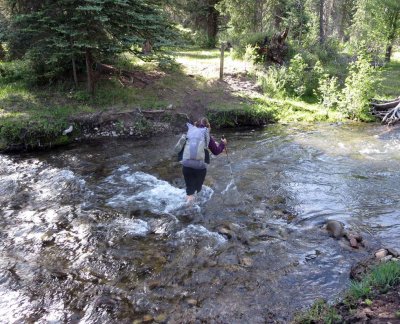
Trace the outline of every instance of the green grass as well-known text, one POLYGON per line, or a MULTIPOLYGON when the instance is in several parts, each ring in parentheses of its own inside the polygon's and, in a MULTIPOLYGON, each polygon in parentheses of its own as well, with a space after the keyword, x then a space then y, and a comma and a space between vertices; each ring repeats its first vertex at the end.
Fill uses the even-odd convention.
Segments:
POLYGON ((400 282, 400 263, 392 261, 376 266, 361 282, 352 282, 349 289, 348 296, 349 300, 356 300, 362 298, 371 297, 376 291, 385 292, 396 284, 400 282))
MULTIPOLYGON (((271 98, 267 95, 253 95, 239 91, 231 92, 227 84, 218 81, 219 73, 219 50, 179 49, 172 54, 180 65, 169 71, 163 71, 155 61, 143 62, 129 52, 121 55, 115 63, 115 67, 149 75, 155 75, 150 84, 142 88, 133 85, 122 86, 117 78, 104 78, 97 83, 95 97, 88 95, 84 81, 76 89, 71 82, 62 82, 45 87, 30 87, 30 68, 26 61, 0 62, 0 149, 9 142, 25 140, 31 135, 33 139, 41 132, 50 137, 59 134, 69 123, 70 118, 77 115, 102 111, 125 111, 139 108, 147 110, 165 108, 171 104, 189 113, 193 105, 202 106, 211 112, 219 112, 217 124, 221 126, 234 126, 237 120, 292 122, 338 121, 345 119, 338 111, 325 109, 311 98, 311 100, 288 98, 271 98)), ((395 53, 393 62, 383 69, 381 75, 381 87, 379 92, 383 98, 392 98, 400 95, 400 53, 395 53)), ((240 73, 252 68, 249 64, 240 60, 236 60, 227 52, 225 58, 226 73, 240 73)), ((169 65, 167 57, 165 65, 169 65)))
POLYGON ((379 99, 392 99, 397 98, 400 94, 400 53, 395 53, 399 55, 394 55, 394 59, 387 66, 382 69, 381 79, 378 90, 379 95, 379 99))
POLYGON ((335 323, 341 323, 341 317, 333 306, 328 305, 323 299, 317 299, 311 307, 307 312, 296 316, 293 323, 304 324, 309 324, 313 323, 320 322, 328 324, 335 323))
MULTIPOLYGON (((390 261, 378 265, 359 282, 352 282, 346 294, 345 303, 351 306, 358 301, 361 300, 367 305, 372 305, 375 294, 386 292, 400 282, 400 263, 397 261, 390 261)), ((334 305, 328 305, 323 299, 317 299, 309 310, 296 316, 293 323, 313 323, 317 322, 328 323, 340 323, 341 319, 334 305)))
POLYGON ((333 110, 324 109, 321 105, 315 103, 311 104, 298 99, 285 98, 279 99, 264 97, 258 100, 262 106, 268 107, 274 114, 276 119, 283 123, 294 122, 305 122, 307 123, 321 121, 326 121, 331 122, 345 119, 340 112, 333 110))

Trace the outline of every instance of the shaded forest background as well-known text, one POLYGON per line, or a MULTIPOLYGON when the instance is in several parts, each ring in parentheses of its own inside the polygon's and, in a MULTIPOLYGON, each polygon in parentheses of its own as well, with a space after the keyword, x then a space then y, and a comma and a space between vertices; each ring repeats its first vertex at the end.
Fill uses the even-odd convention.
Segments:
POLYGON ((233 58, 245 60, 253 64, 252 75, 271 99, 287 97, 320 103, 323 110, 335 109, 352 119, 371 120, 368 110, 369 102, 375 94, 380 68, 392 60, 399 42, 400 28, 400 2, 395 0, 150 0, 0 0, 0 77, 4 84, 22 80, 27 86, 53 85, 60 82, 71 82, 77 87, 84 81, 89 93, 94 94, 100 75, 105 73, 133 77, 129 72, 135 69, 134 65, 121 64, 121 55, 126 53, 142 61, 157 63, 160 69, 170 71, 177 68, 174 51, 189 47, 213 49, 227 43, 233 58))

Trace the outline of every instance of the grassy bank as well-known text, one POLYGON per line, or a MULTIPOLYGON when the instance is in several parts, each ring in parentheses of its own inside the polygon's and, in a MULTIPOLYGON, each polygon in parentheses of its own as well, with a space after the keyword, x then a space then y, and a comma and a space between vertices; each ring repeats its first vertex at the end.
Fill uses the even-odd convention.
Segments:
POLYGON ((378 265, 359 282, 353 281, 345 295, 343 301, 334 305, 329 305, 323 300, 317 300, 307 312, 297 316, 293 323, 347 323, 361 321, 359 317, 367 314, 370 319, 382 317, 382 307, 385 307, 386 318, 390 323, 390 319, 396 320, 400 320, 400 301, 398 297, 398 290, 400 282, 400 261, 390 261, 378 265), (395 295, 393 303, 388 302, 392 293, 395 295))
POLYGON ((400 96, 400 52, 397 52, 394 58, 391 63, 390 63, 382 70, 381 77, 378 90, 380 100, 381 99, 386 99, 384 100, 393 99, 400 96))
MULTIPOLYGON (((0 151, 11 146, 34 148, 44 143, 59 144, 67 143, 72 138, 61 134, 71 123, 71 119, 81 115, 102 112, 117 112, 135 110, 158 110, 172 107, 175 112, 184 113, 193 118, 206 114, 212 119, 214 127, 228 127, 240 125, 260 125, 273 122, 303 122, 344 120, 338 111, 324 108, 315 100, 306 101, 296 98, 281 98, 271 97, 261 92, 254 78, 248 77, 252 65, 243 61, 232 59, 230 53, 226 53, 224 82, 219 81, 219 50, 208 50, 183 49, 175 51, 173 55, 178 64, 172 64, 168 60, 159 65, 143 62, 131 55, 125 54, 115 63, 117 67, 135 72, 135 77, 131 80, 122 80, 116 77, 103 76, 98 80, 95 97, 91 97, 87 92, 83 79, 76 88, 70 81, 61 82, 43 87, 29 87, 31 71, 24 61, 0 62, 0 151)), ((393 98, 400 87, 400 60, 395 60, 383 70, 379 93, 381 98, 393 98)))

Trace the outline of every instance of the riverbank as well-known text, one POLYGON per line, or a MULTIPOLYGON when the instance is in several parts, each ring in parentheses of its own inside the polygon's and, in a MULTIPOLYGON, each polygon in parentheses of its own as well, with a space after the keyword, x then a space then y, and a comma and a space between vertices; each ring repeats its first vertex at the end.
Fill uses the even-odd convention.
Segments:
POLYGON ((307 312, 297 315, 293 323, 297 324, 304 323, 393 323, 400 322, 400 299, 399 295, 400 283, 400 251, 393 249, 380 249, 374 253, 374 255, 360 262, 351 269, 350 277, 352 281, 342 300, 334 305, 329 305, 322 299, 317 300, 310 308, 307 312))
POLYGON ((97 81, 96 94, 92 97, 86 92, 84 79, 77 87, 68 82, 61 82, 55 85, 43 87, 31 87, 26 77, 29 73, 29 67, 24 61, 4 62, 0 63, 0 151, 12 151, 47 148, 95 137, 118 136, 136 138, 167 132, 174 132, 176 123, 182 120, 181 116, 186 115, 188 119, 193 119, 206 115, 212 120, 213 128, 241 126, 258 126, 283 120, 284 111, 292 119, 295 114, 299 120, 337 120, 335 116, 328 116, 325 112, 319 115, 315 113, 316 105, 303 105, 296 101, 274 100, 264 97, 254 79, 248 73, 248 63, 242 61, 234 60, 228 55, 226 59, 224 81, 219 80, 219 51, 186 50, 175 53, 176 61, 180 64, 165 72, 154 64, 141 62, 129 55, 121 59, 120 67, 134 70, 134 78, 126 80, 106 74, 97 81), (73 131, 63 135, 65 130, 70 130, 72 125, 73 131), (113 117, 124 116, 120 119, 113 117))
MULTIPOLYGON (((25 76, 29 74, 29 68, 24 61, 4 62, 0 63, 0 152, 49 148, 91 138, 106 137, 119 137, 138 138, 180 131, 187 120, 192 120, 204 115, 210 118, 213 128, 244 126, 255 127, 278 122, 288 122, 343 121, 344 117, 338 111, 325 109, 315 102, 308 102, 292 98, 271 98, 264 94, 253 76, 249 73, 251 66, 247 62, 234 60, 228 53, 225 62, 225 73, 223 81, 219 81, 219 51, 183 50, 175 53, 175 60, 180 64, 166 71, 152 63, 141 62, 129 55, 121 58, 120 68, 128 67, 134 71, 132 79, 128 80, 104 74, 97 82, 96 94, 92 97, 86 92, 84 80, 76 87, 68 82, 61 82, 55 85, 43 87, 31 87, 25 76)), ((383 71, 381 86, 382 98, 392 97, 398 90, 393 82, 400 72, 400 63, 396 60, 383 71)))

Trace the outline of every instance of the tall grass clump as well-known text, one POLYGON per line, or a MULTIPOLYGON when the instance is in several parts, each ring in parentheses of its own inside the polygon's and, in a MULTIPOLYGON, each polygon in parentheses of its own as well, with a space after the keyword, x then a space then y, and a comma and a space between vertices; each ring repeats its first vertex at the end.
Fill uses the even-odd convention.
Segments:
POLYGON ((335 308, 327 304, 325 300, 321 299, 317 299, 311 307, 307 312, 296 316, 293 323, 300 324, 323 323, 330 324, 337 323, 341 323, 342 318, 337 312, 335 308))
POLYGON ((362 281, 358 282, 352 282, 349 290, 348 297, 352 300, 356 300, 362 298, 368 297, 376 291, 386 292, 390 288, 394 286, 398 283, 400 283, 400 262, 391 261, 379 265, 374 268, 362 281))

